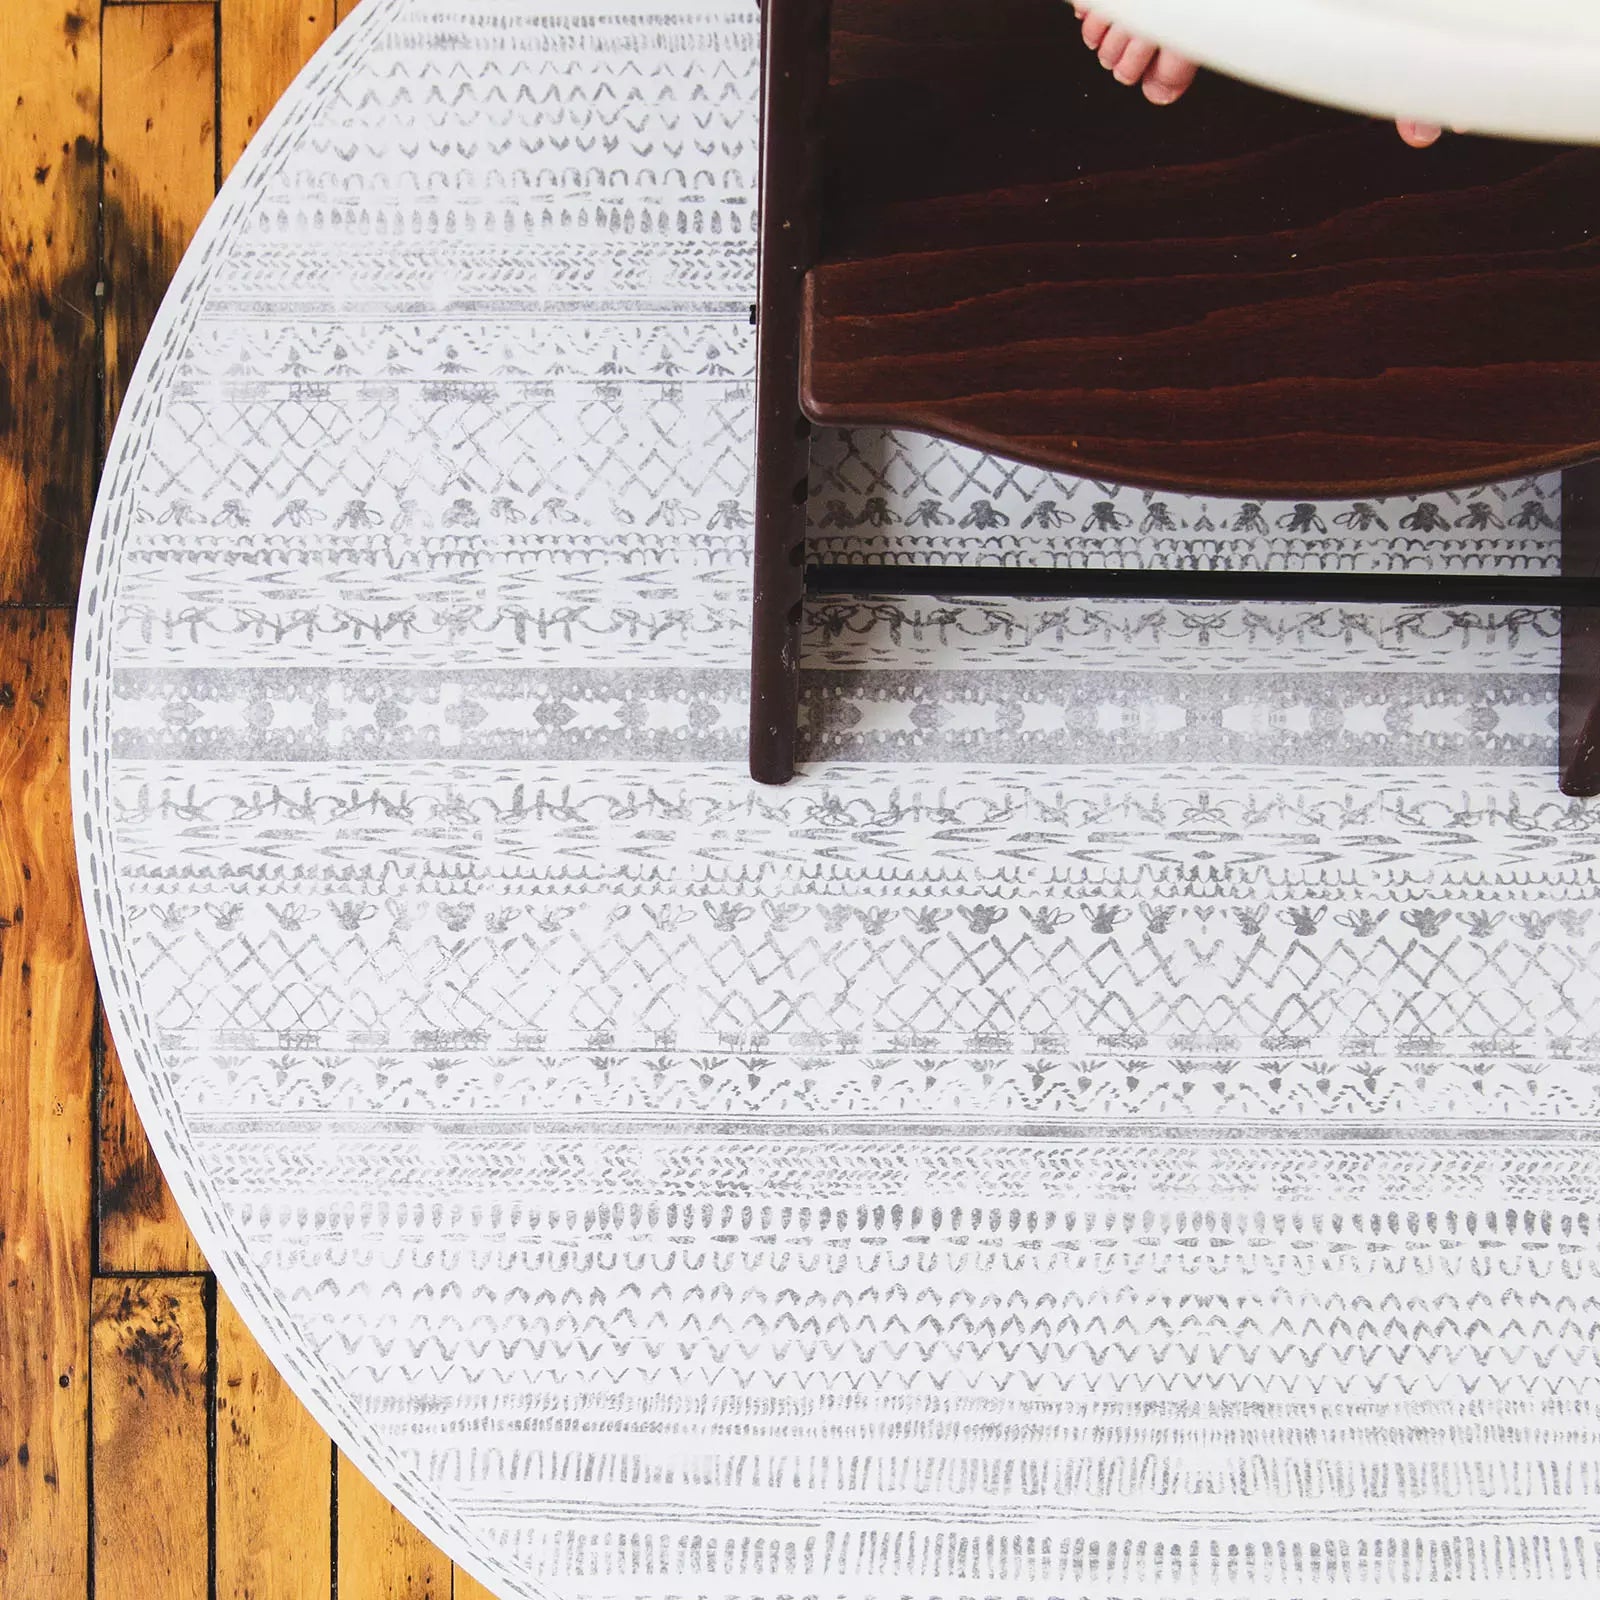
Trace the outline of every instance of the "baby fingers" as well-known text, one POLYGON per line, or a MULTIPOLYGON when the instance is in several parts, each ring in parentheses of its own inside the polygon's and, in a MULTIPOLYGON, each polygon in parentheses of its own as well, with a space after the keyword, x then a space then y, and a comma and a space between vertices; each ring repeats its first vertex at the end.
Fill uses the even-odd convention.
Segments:
POLYGON ((1441 137, 1443 129, 1439 126, 1409 119, 1397 119, 1397 126, 1402 140, 1411 147, 1420 149, 1429 147, 1441 137))
POLYGON ((1180 98, 1193 83, 1198 73, 1198 64, 1164 47, 1158 53, 1143 77, 1143 91, 1147 100, 1156 105, 1168 105, 1180 98))
POLYGON ((1152 42, 1136 38, 1129 41, 1112 68, 1113 74, 1120 83, 1130 86, 1139 84, 1160 53, 1160 47, 1152 42))

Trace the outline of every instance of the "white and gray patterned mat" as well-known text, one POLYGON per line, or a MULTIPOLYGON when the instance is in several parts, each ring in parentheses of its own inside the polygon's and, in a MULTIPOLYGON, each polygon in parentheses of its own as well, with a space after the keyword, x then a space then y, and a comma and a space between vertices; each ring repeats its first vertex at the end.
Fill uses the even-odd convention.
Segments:
MULTIPOLYGON (((810 765, 786 791, 744 778, 757 28, 750 5, 708 0, 692 9, 371 0, 295 88, 228 187, 168 299, 116 438, 81 602, 75 772, 85 893, 115 1033, 153 1137, 211 1260, 300 1394, 403 1509, 506 1596, 1050 1600, 1589 1600, 1600 1586, 1600 1003, 1599 808, 1561 799, 1552 772, 1556 617, 1546 612, 1213 604, 841 602, 814 607, 806 643, 810 765)), ((814 466, 817 542, 838 555, 1554 570, 1560 486, 1551 478, 1417 500, 1311 506, 1200 502, 1054 478, 924 440, 864 433, 824 437, 814 466)))

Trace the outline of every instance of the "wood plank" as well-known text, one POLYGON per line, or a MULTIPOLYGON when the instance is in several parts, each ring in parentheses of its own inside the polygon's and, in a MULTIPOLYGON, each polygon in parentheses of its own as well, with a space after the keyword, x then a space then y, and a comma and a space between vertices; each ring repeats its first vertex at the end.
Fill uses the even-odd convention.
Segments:
POLYGON ((493 1592, 466 1573, 459 1567, 455 1567, 453 1575, 454 1586, 452 1600, 496 1600, 493 1592))
POLYGON ((333 1460, 331 1443, 272 1366, 228 1299, 219 1294, 217 1321, 216 1460, 216 1593, 232 1600, 328 1600, 332 1559, 330 1527, 333 1460))
POLYGON ((102 1020, 101 1026, 105 1045, 99 1092, 96 1205, 98 1210, 98 1272, 205 1271, 203 1254, 179 1211, 139 1121, 114 1044, 102 1020))
POLYGON ((209 3, 168 2, 106 8, 104 16, 104 116, 105 184, 104 241, 106 380, 104 430, 108 437, 136 360, 168 284, 215 191, 217 154, 215 118, 215 12, 209 3))
POLYGON ((94 1284, 91 1348, 93 1375, 94 1593, 97 1600, 206 1600, 209 1584, 208 1397, 207 1280, 195 1276, 159 1279, 101 1279, 94 1284))
POLYGON ((0 370, 0 599, 66 604, 75 596, 92 505, 96 470, 97 378, 96 320, 99 84, 98 7, 61 0, 0 6, 0 62, 6 63, 0 105, 0 370))
POLYGON ((221 0, 222 67, 221 71, 222 159, 224 173, 229 172, 266 116, 298 72, 333 29, 335 0, 221 0))
POLYGON ((338 1600, 451 1600, 452 1563, 400 1515, 341 1452, 338 1458, 338 1600))
POLYGON ((350 17, 357 7, 359 0, 335 0, 335 25, 341 25, 350 17))
POLYGON ((71 636, 65 612, 0 612, 0 1330, 0 1594, 26 1596, 82 1595, 87 1581, 89 1214, 92 1152, 90 1046, 94 981, 79 907, 68 782, 71 636))

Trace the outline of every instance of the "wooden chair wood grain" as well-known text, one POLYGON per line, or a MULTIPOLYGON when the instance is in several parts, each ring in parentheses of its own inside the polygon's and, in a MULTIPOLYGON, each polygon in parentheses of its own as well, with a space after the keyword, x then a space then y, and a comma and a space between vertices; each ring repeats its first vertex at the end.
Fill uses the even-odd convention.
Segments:
POLYGON ((1425 153, 1403 146, 1390 126, 1206 74, 1178 106, 1157 110, 1110 80, 1083 48, 1065 0, 766 0, 751 773, 763 782, 787 781, 797 753, 800 615, 805 592, 1211 595, 1564 605, 1560 748, 1565 792, 1600 793, 1600 476, 1580 464, 1600 456, 1600 150, 1453 136, 1425 153), (1145 487, 1252 497, 1348 497, 1450 487, 1567 468, 1561 579, 966 570, 946 567, 805 566, 805 485, 811 424, 912 428, 1048 468, 1145 487))

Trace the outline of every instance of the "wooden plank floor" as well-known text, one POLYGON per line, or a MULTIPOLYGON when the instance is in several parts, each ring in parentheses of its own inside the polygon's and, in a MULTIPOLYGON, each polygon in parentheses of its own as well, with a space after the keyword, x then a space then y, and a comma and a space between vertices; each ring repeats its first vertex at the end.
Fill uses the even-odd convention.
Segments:
POLYGON ((77 895, 68 788, 68 711, 73 611, 97 473, 127 380, 169 277, 221 180, 292 76, 349 9, 350 0, 23 0, 0 8, 0 60, 8 64, 0 114, 0 1596, 31 1600, 379 1600, 478 1600, 485 1592, 422 1539, 335 1450, 277 1376, 210 1274, 153 1161, 98 1008, 77 895))

